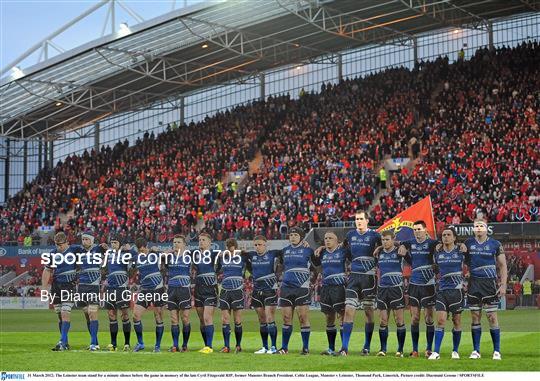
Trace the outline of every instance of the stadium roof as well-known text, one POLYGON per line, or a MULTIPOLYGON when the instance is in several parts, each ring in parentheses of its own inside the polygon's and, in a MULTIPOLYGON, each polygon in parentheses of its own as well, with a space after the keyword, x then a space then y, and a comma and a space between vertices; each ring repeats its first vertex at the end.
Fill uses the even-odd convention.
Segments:
POLYGON ((491 19, 540 10, 540 1, 493 0, 237 0, 207 3, 176 10, 132 27, 128 35, 117 33, 95 40, 25 69, 22 77, 9 76, 2 80, 0 90, 0 135, 18 138, 35 138, 57 132, 77 129, 112 114, 144 108, 160 100, 169 99, 217 84, 252 76, 269 69, 285 65, 337 59, 337 52, 376 43, 386 43, 412 45, 416 34, 446 27, 462 27, 486 29, 491 19))

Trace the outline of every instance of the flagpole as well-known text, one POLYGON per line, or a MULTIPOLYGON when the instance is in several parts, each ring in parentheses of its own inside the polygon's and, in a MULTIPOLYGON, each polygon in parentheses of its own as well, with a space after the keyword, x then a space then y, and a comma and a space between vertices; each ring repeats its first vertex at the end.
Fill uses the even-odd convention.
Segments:
POLYGON ((433 223, 434 231, 434 235, 433 239, 437 239, 436 230, 436 223, 433 212, 433 209, 431 197, 429 194, 428 196, 430 207, 433 223))

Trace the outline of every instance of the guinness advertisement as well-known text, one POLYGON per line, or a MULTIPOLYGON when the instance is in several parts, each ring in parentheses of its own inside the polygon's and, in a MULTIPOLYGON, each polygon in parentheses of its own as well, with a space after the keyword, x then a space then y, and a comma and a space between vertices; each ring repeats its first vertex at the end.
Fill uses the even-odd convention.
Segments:
MULTIPOLYGON (((499 238, 518 238, 533 237, 537 238, 540 234, 540 222, 532 222, 524 223, 518 222, 516 223, 488 223, 487 231, 489 236, 493 236, 499 238)), ((455 228, 459 237, 472 236, 473 234, 473 223, 461 224, 449 225, 455 228)))

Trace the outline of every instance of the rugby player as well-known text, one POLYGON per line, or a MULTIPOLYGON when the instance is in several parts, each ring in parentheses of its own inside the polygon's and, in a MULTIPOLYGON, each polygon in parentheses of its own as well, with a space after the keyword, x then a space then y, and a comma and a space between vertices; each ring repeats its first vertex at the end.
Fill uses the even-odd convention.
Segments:
POLYGON ((434 255, 434 270, 439 274, 438 286, 436 297, 437 325, 435 332, 435 345, 434 352, 429 356, 429 360, 436 360, 440 359, 440 349, 444 334, 445 323, 447 319, 448 313, 452 313, 453 331, 452 329, 453 343, 453 350, 451 356, 452 359, 459 359, 459 346, 461 338, 461 315, 463 308, 464 301, 463 284, 463 273, 464 255, 460 250, 456 244, 457 235, 454 229, 450 227, 446 227, 442 232, 442 248, 437 250, 434 255))
POLYGON ((91 339, 90 345, 87 349, 91 351, 101 350, 98 343, 98 328, 99 326, 98 313, 100 303, 99 299, 102 267, 100 262, 91 254, 97 254, 101 256, 102 252, 102 247, 94 244, 94 233, 91 231, 85 231, 82 235, 82 244, 83 252, 89 254, 81 257, 80 270, 78 276, 77 297, 78 299, 77 306, 83 309, 91 339))
POLYGON ((468 288, 468 304, 471 312, 472 324, 471 328, 473 345, 473 350, 470 356, 471 359, 480 359, 481 321, 481 314, 482 308, 485 310, 490 327, 490 332, 493 345, 492 360, 501 360, 500 345, 500 331, 497 313, 499 299, 505 296, 507 283, 507 264, 502 244, 498 241, 487 236, 487 222, 481 219, 474 220, 473 229, 474 237, 467 239, 465 243, 468 250, 466 260, 470 273, 468 288), (499 271, 499 282, 497 276, 497 271, 499 271))
POLYGON ((52 351, 64 351, 69 349, 68 338, 68 334, 70 327, 70 323, 71 311, 73 307, 73 292, 75 288, 76 274, 76 266, 74 262, 70 264, 63 260, 68 253, 80 253, 83 249, 77 245, 69 246, 65 233, 60 232, 55 235, 54 240, 57 252, 61 257, 58 263, 54 267, 52 263, 45 266, 42 276, 42 290, 48 290, 52 278, 52 283, 49 294, 53 297, 52 302, 55 312, 58 316, 59 321, 60 339, 52 351), (68 297, 62 297, 62 291, 66 291, 68 297))
POLYGON ((358 308, 362 307, 365 313, 366 320, 364 329, 365 331, 365 340, 362 351, 362 355, 369 355, 370 351, 370 346, 374 328, 374 303, 376 292, 375 260, 373 256, 374 250, 381 244, 381 235, 377 232, 368 228, 369 217, 366 211, 360 210, 355 213, 355 221, 356 229, 348 232, 344 242, 344 247, 350 251, 351 259, 351 271, 346 288, 346 302, 343 323, 343 340, 342 347, 339 354, 345 356, 348 354, 349 342, 353 329, 353 324, 355 315, 358 308))
POLYGON ((191 307, 191 277, 192 259, 191 254, 186 248, 187 243, 185 237, 181 235, 175 235, 173 239, 173 257, 164 263, 167 273, 167 292, 168 296, 167 301, 167 306, 170 313, 171 325, 171 332, 173 341, 173 345, 169 348, 169 352, 186 352, 188 349, 188 343, 191 331, 190 319, 189 319, 191 307), (182 346, 179 348, 179 317, 182 321, 182 346))
POLYGON ((437 241, 430 238, 428 235, 425 222, 420 220, 413 223, 414 238, 407 241, 403 241, 400 247, 400 254, 404 251, 408 252, 411 262, 412 273, 410 279, 408 288, 409 302, 411 317, 411 332, 413 349, 409 356, 414 357, 418 357, 419 331, 419 325, 421 310, 423 307, 425 312, 424 317, 426 328, 426 345, 425 356, 428 357, 431 355, 434 332, 433 314, 435 303, 435 283, 433 267, 433 254, 437 241))
POLYGON ((217 279, 215 269, 215 254, 211 250, 212 239, 209 233, 204 232, 199 235, 199 251, 193 254, 193 265, 196 271, 195 286, 195 306, 200 321, 201 333, 204 343, 204 347, 199 352, 204 354, 208 354, 214 352, 212 347, 214 331, 213 318, 214 309, 217 305, 217 279))
POLYGON ((381 233, 382 248, 375 253, 376 259, 379 272, 377 296, 377 308, 380 314, 380 321, 379 334, 381 345, 381 349, 376 356, 386 356, 387 348, 389 311, 392 310, 397 327, 397 332, 398 348, 395 357, 403 357, 403 351, 406 334, 406 328, 404 322, 404 314, 403 310, 405 306, 404 296, 403 273, 403 256, 396 247, 394 241, 395 236, 393 230, 386 230, 381 233))
POLYGON ((315 254, 316 259, 313 264, 321 267, 322 275, 322 286, 320 296, 321 311, 325 314, 326 320, 326 331, 328 342, 328 349, 320 354, 324 355, 335 355, 335 345, 337 333, 336 324, 336 313, 340 324, 342 326, 345 306, 346 265, 346 261, 350 259, 350 252, 342 247, 338 247, 338 239, 337 234, 333 231, 329 231, 325 233, 324 240, 325 249, 322 251, 317 251, 315 254))
POLYGON ((309 318, 309 305, 311 304, 310 285, 310 266, 315 258, 313 250, 305 245, 302 241, 305 236, 304 231, 298 227, 290 228, 289 237, 290 246, 285 247, 282 251, 283 277, 280 291, 279 304, 282 310, 283 319, 282 336, 282 347, 276 354, 287 354, 289 341, 293 330, 292 322, 294 310, 296 309, 301 327, 301 334, 303 346, 301 354, 305 355, 309 354, 310 323, 309 318))
POLYGON ((219 296, 219 306, 221 311, 222 323, 222 329, 224 341, 224 345, 220 352, 225 353, 230 353, 230 336, 231 332, 230 321, 232 311, 235 326, 234 329, 236 344, 235 349, 235 353, 242 352, 241 343, 243 331, 242 326, 242 311, 244 308, 244 295, 243 291, 244 281, 244 275, 246 267, 246 261, 245 257, 241 255, 237 241, 231 238, 226 240, 225 245, 227 250, 220 253, 217 259, 216 273, 222 273, 221 290, 219 296))
MULTIPOLYGON (((122 259, 122 253, 131 254, 132 261, 135 257, 136 253, 130 250, 129 244, 122 246, 121 238, 114 236, 110 238, 110 246, 113 251, 107 258, 107 280, 105 307, 108 311, 109 323, 111 342, 107 348, 110 351, 117 351, 118 321, 118 311, 120 311, 122 322, 122 328, 124 336, 124 351, 130 351, 130 345, 131 325, 129 313, 130 299, 127 292, 129 276, 132 269, 132 262, 126 264, 122 259)), ((102 247, 106 250, 108 248, 102 247)))
POLYGON ((164 330, 162 310, 167 298, 164 288, 162 273, 160 271, 160 259, 158 254, 154 248, 151 252, 145 239, 141 237, 136 239, 135 243, 138 253, 136 257, 135 266, 139 274, 139 284, 140 288, 134 308, 133 315, 133 324, 137 337, 138 342, 133 351, 138 352, 145 349, 143 338, 143 327, 141 319, 143 314, 149 307, 153 305, 154 314, 156 326, 155 330, 156 340, 153 352, 161 352, 161 342, 164 330))
POLYGON ((276 274, 278 265, 280 261, 281 252, 276 250, 270 251, 267 248, 267 240, 265 236, 259 235, 254 237, 254 245, 255 251, 246 253, 247 261, 247 269, 251 272, 253 279, 253 287, 251 303, 255 310, 259 319, 262 348, 255 352, 255 354, 273 354, 277 352, 277 327, 275 321, 275 311, 278 303, 277 290, 278 287, 276 274), (271 345, 269 348, 268 337, 270 335, 271 345))

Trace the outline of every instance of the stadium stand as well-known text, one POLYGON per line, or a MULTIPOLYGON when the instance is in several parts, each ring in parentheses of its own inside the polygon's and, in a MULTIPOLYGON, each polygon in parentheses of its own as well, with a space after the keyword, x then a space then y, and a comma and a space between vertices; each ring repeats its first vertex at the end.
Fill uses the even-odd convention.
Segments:
POLYGON ((349 220, 355 209, 373 207, 374 224, 379 224, 427 194, 431 194, 439 224, 469 222, 480 212, 493 221, 538 221, 540 204, 538 167, 540 54, 537 42, 526 42, 515 48, 481 49, 468 61, 460 60, 450 65, 447 58, 419 63, 413 70, 394 68, 362 78, 344 80, 336 85, 322 85, 320 94, 302 93, 298 101, 286 96, 251 103, 207 118, 200 123, 172 128, 157 136, 147 134, 131 148, 126 142, 78 156, 70 156, 51 171, 43 171, 0 210, 0 234, 2 242, 22 245, 29 236, 42 243, 49 241, 52 230, 65 230, 73 241, 81 230, 93 227, 104 241, 111 232, 131 238, 139 234, 154 242, 170 240, 174 233, 195 234, 201 219, 218 240, 234 235, 244 240, 262 232, 270 238, 282 238, 289 226, 314 222, 326 224, 349 220), (392 174, 387 188, 377 197, 377 171, 385 157, 408 157, 412 159, 412 165, 392 174), (262 165, 241 185, 223 182, 226 173, 247 169, 259 149, 263 156, 262 165), (438 197, 445 192, 451 198, 438 197))

